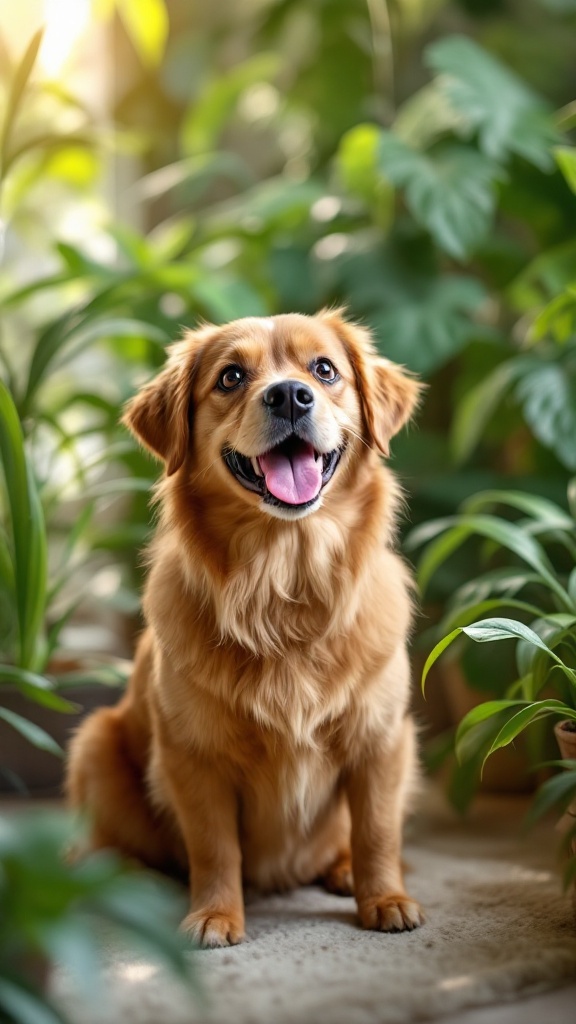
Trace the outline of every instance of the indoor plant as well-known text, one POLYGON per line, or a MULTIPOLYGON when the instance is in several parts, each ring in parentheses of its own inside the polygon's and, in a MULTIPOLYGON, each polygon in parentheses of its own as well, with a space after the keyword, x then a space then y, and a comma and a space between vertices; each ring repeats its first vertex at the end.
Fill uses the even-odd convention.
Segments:
MULTIPOLYGON (((571 733, 576 717, 576 526, 573 483, 569 492, 570 511, 534 495, 511 491, 479 494, 465 502, 460 515, 427 524, 413 532, 410 541, 412 546, 429 541, 419 567, 420 582, 424 587, 438 567, 473 534, 487 539, 486 555, 500 562, 458 590, 438 630, 442 637, 428 657, 423 672, 423 687, 430 668, 445 650, 463 635, 481 644, 507 639, 516 641, 516 676, 504 699, 483 701, 467 713, 457 728, 455 743, 458 758, 480 770, 488 757, 551 715, 561 719, 560 729, 571 733), (492 513, 493 507, 524 513, 524 518, 514 521, 492 513), (518 618, 491 617, 492 613, 508 608, 516 611, 518 618)), ((576 759, 565 760, 562 773, 545 781, 538 791, 534 807, 537 814, 555 804, 564 812, 576 795, 576 759)), ((576 824, 569 823, 568 840, 576 837, 576 824)), ((470 793, 474 789, 474 774, 466 775, 470 793)), ((571 859, 570 872, 576 871, 575 858, 571 859)))

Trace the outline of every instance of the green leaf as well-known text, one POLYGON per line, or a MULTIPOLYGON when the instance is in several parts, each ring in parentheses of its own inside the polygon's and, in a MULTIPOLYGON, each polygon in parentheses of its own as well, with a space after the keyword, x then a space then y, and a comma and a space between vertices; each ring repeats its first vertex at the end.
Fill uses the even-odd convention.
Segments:
POLYGON ((462 761, 479 752, 484 740, 490 736, 490 743, 494 737, 495 732, 485 729, 478 736, 476 732, 477 728, 493 719, 497 721, 496 732, 499 730, 499 723, 504 713, 514 714, 517 708, 527 706, 527 700, 507 700, 499 699, 485 701, 473 708, 464 716, 457 729, 455 739, 455 747, 458 758, 462 761))
POLYGON ((457 628, 452 631, 439 642, 435 646, 426 660, 423 670, 421 684, 423 693, 424 693, 426 680, 430 670, 434 664, 447 648, 462 632, 462 628, 457 628))
POLYGON ((571 340, 576 330, 576 289, 573 284, 563 292, 553 298, 537 316, 530 328, 528 335, 529 341, 538 341, 548 336, 560 344, 564 344, 571 340))
POLYGON ((522 639, 547 652, 551 657, 555 657, 553 653, 537 633, 529 627, 519 621, 506 618, 491 618, 463 627, 462 631, 477 642, 490 642, 512 638, 522 639))
MULTIPOLYGON (((79 313, 74 311, 65 315, 52 323, 40 334, 31 360, 24 404, 26 411, 33 396, 44 381, 47 371, 57 359, 57 365, 61 366, 80 351, 92 343, 113 337, 141 337, 156 343, 163 348, 169 339, 166 332, 154 325, 144 321, 123 317, 110 317, 94 318, 90 311, 91 303, 79 313)), ((98 298, 102 298, 104 293, 100 293, 98 298)))
POLYGON ((10 725, 35 747, 59 757, 63 757, 63 752, 61 748, 51 736, 43 729, 20 715, 5 708, 0 707, 0 718, 10 725))
POLYGON ((78 710, 78 706, 66 700, 53 691, 53 684, 51 680, 37 674, 12 666, 0 665, 0 683, 9 683, 17 687, 22 694, 35 703, 64 713, 73 713, 78 710))
POLYGON ((576 527, 576 523, 570 515, 557 504, 541 496, 519 491, 485 491, 475 494, 472 498, 466 499, 462 506, 462 510, 467 513, 476 513, 487 507, 498 505, 507 505, 524 512, 548 527, 556 529, 573 531, 576 527))
POLYGON ((572 192, 576 193, 576 148, 558 146, 553 149, 555 160, 572 192))
POLYGON ((418 223, 429 230, 438 245, 455 258, 465 260, 470 256, 485 238, 489 230, 496 204, 495 183, 503 175, 500 167, 471 148, 459 144, 444 145, 425 155, 413 149, 392 132, 382 131, 380 140, 379 164, 383 174, 394 185, 404 187, 406 203, 418 223))
POLYGON ((164 54, 169 30, 169 19, 165 0, 116 0, 117 7, 127 32, 143 64, 152 67, 159 65, 164 54))
POLYGON ((5 385, 0 380, 0 449, 11 519, 14 554, 14 578, 19 629, 20 649, 20 667, 25 668, 33 667, 37 653, 38 641, 45 609, 47 569, 47 545, 43 512, 29 465, 26 458, 22 430, 13 400, 5 385))
POLYGON ((522 709, 512 716, 499 732, 487 753, 485 759, 497 750, 509 744, 533 722, 550 714, 557 714, 567 718, 576 720, 576 711, 561 701, 553 699, 537 701, 522 709))
MULTIPOLYGON (((545 616, 540 611, 530 627, 549 648, 555 649, 574 633, 573 627, 576 621, 574 614, 558 613, 551 613, 545 616)), ((541 655, 531 642, 520 640, 516 649, 516 662, 520 676, 526 676, 530 673, 534 674, 535 664, 535 659, 541 655)), ((537 682, 543 685, 546 680, 545 676, 537 682)), ((550 664, 545 657, 544 663, 550 664)))
POLYGON ((543 365, 523 377, 516 389, 516 395, 522 406, 523 414, 535 437, 544 445, 552 450, 560 461, 570 470, 576 470, 576 372, 572 372, 567 365, 557 362, 547 365, 543 365))
POLYGON ((504 397, 515 381, 537 364, 533 357, 516 357, 501 364, 467 393, 457 405, 453 419, 450 434, 451 449, 457 462, 461 463, 468 459, 479 443, 486 428, 500 407, 504 397))
POLYGON ((513 552, 525 562, 538 572, 542 580, 560 599, 564 607, 571 609, 571 602, 569 596, 558 580, 543 548, 537 541, 514 524, 493 516, 485 515, 460 515, 453 518, 454 529, 429 545, 418 569, 418 576, 422 589, 426 588, 432 575, 443 561, 472 534, 480 534, 513 552))
POLYGON ((459 604, 457 609, 453 609, 443 618, 438 627, 438 631, 443 634, 450 631, 458 626, 466 626, 487 613, 497 609, 512 608, 523 611, 534 616, 540 615, 540 610, 534 605, 508 597, 502 597, 480 601, 468 605, 464 604, 459 604))
POLYGON ((405 271, 392 290, 393 294, 386 300, 384 309, 368 317, 381 341, 380 349, 388 358, 406 365, 414 372, 427 376, 444 365, 463 349, 475 331, 472 315, 483 303, 487 294, 479 279, 445 273, 440 276, 414 279, 405 271))
POLYGON ((511 153, 516 153, 546 172, 553 168, 552 145, 559 140, 549 109, 545 102, 512 72, 470 38, 455 35, 440 40, 428 47, 425 53, 426 63, 440 76, 438 83, 448 101, 461 116, 465 134, 477 132, 481 148, 488 157, 501 162, 511 153))
POLYGON ((576 795, 576 762, 575 766, 546 780, 539 788, 527 817, 528 824, 532 823, 554 808, 566 809, 576 795))
POLYGON ((576 566, 571 572, 569 577, 568 586, 568 592, 576 608, 576 566))

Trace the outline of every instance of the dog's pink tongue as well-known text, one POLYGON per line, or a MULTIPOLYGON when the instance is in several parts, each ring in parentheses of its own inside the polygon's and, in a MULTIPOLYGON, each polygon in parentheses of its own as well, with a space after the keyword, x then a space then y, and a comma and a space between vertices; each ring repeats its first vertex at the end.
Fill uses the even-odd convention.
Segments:
POLYGON ((259 456, 259 463, 265 478, 267 487, 271 494, 283 502, 296 505, 310 501, 317 496, 321 487, 321 467, 315 459, 313 446, 303 442, 300 448, 289 455, 274 450, 259 456))

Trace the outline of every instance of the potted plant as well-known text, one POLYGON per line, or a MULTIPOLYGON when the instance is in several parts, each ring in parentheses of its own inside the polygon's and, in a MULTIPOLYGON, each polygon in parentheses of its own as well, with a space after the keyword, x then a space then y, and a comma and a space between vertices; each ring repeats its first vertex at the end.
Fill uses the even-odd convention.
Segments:
POLYGON ((185 952, 189 945, 176 927, 182 910, 179 893, 165 880, 141 871, 130 870, 110 853, 91 854, 80 863, 68 864, 62 856, 63 844, 73 835, 69 816, 47 812, 42 815, 21 814, 0 817, 0 1018, 10 1024, 30 1024, 31 1020, 55 1024, 70 1024, 66 1012, 50 992, 51 972, 56 965, 66 968, 80 997, 94 997, 105 941, 132 951, 144 952, 156 962, 164 964, 186 985, 196 982, 191 961, 185 952))
MULTIPOLYGON (((559 717, 556 735, 574 737, 576 714, 576 524, 573 486, 569 493, 570 512, 539 496, 514 491, 481 493, 465 502, 459 515, 427 524, 411 533, 411 547, 428 542, 419 566, 419 580, 424 587, 438 567, 473 534, 485 538, 490 559, 499 556, 499 562, 457 591, 438 630, 442 638, 435 646, 424 665, 422 681, 423 687, 431 667, 448 647, 464 636, 478 643, 492 643, 507 639, 516 641, 516 679, 512 681, 504 699, 482 701, 464 716, 456 732, 455 747, 459 760, 481 768, 494 752, 512 743, 537 723, 550 716, 559 717), (514 521, 492 511, 494 507, 523 513, 524 518, 514 521), (518 618, 492 617, 491 612, 513 609, 518 618)), ((554 805, 565 813, 576 796, 576 759, 574 755, 560 763, 563 770, 539 786, 533 813, 540 814, 554 805)), ((568 820, 568 844, 576 838, 576 821, 568 820)), ((576 877, 576 850, 569 864, 569 877, 576 877)), ((469 787, 473 789, 473 777, 469 775, 469 787)))

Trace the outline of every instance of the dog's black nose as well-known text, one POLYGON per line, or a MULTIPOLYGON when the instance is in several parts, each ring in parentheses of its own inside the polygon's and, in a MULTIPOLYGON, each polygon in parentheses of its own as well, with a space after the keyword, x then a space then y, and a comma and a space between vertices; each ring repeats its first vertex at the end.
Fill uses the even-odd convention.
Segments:
POLYGON ((272 385, 266 390, 263 396, 263 401, 273 415, 289 420, 294 424, 299 419, 311 410, 314 404, 314 394, 308 387, 301 382, 294 380, 287 380, 272 385))

